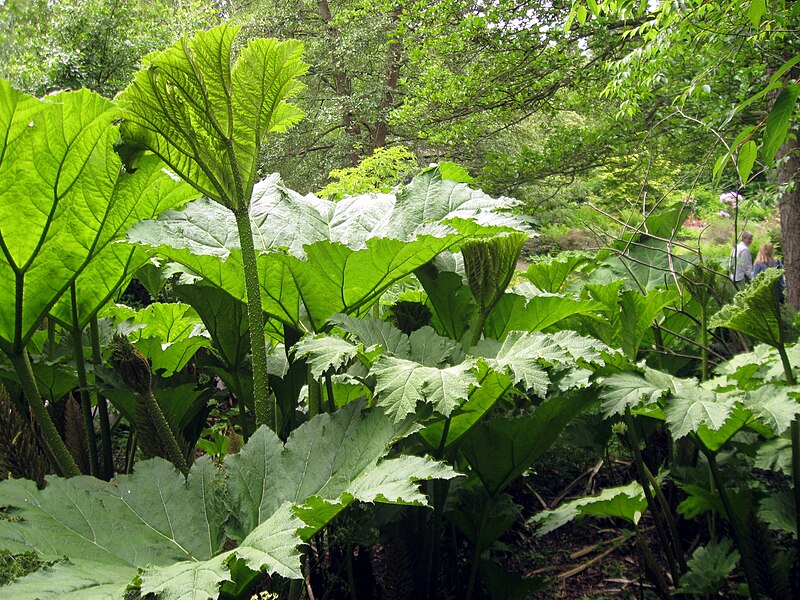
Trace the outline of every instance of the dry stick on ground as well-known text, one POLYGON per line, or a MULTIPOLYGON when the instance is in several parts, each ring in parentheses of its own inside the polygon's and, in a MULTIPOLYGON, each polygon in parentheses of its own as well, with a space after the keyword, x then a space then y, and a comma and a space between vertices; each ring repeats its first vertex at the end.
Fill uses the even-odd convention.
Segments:
POLYGON ((576 560, 583 557, 604 545, 610 543, 614 543, 620 541, 624 541, 625 537, 623 534, 614 538, 601 543, 591 545, 570 554, 569 557, 572 560, 576 560))
POLYGON ((601 459, 593 468, 586 471, 573 480, 550 504, 549 509, 550 510, 554 509, 570 492, 582 479, 588 475, 591 477, 592 473, 596 473, 603 464, 603 459, 601 459))
POLYGON ((595 478, 602 467, 604 463, 603 459, 599 460, 591 471, 588 478, 587 483, 584 489, 584 495, 588 495, 593 490, 595 478))
POLYGON ((569 570, 558 574, 557 576, 559 579, 564 580, 574 576, 584 571, 594 564, 605 558, 617 550, 618 548, 624 544, 624 541, 614 544, 612 547, 588 561, 569 570))
POLYGON ((547 504, 537 491, 528 483, 525 484, 527 490, 534 495, 544 510, 548 510, 550 508, 547 504))

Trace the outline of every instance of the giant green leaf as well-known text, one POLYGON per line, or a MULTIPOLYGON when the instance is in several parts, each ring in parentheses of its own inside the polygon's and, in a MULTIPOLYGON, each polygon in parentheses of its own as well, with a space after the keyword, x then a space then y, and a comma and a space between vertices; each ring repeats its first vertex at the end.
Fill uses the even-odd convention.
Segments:
MULTIPOLYGON (((443 252, 468 239, 493 235, 515 221, 498 213, 509 201, 494 199, 460 184, 450 187, 434 168, 418 176, 413 184, 392 194, 356 196, 336 203, 310 196, 302 196, 285 187, 275 175, 255 185, 250 212, 256 250, 262 252, 258 259, 263 305, 266 312, 290 325, 303 328, 300 321, 307 319, 307 327, 320 330, 328 318, 336 313, 357 314, 362 312, 390 286, 443 252), (399 213, 423 220, 411 222, 400 220, 399 213), (424 197, 421 187, 431 195, 424 197), (407 212, 416 205, 417 212, 407 212)), ((129 231, 129 240, 155 248, 163 255, 186 266, 212 284, 241 300, 245 297, 241 253, 234 216, 223 207, 204 199, 189 204, 182 212, 167 212, 157 220, 140 223, 129 231)))
POLYGON ((585 284, 581 291, 582 296, 596 301, 602 304, 601 314, 603 318, 583 318, 584 326, 593 335, 607 344, 619 347, 620 343, 619 337, 621 330, 621 311, 619 306, 620 293, 625 280, 619 280, 604 284, 595 284, 589 283, 585 284))
POLYGON ((447 269, 438 256, 437 259, 421 267, 415 271, 415 275, 424 288, 434 313, 434 326, 443 334, 453 339, 462 340, 477 310, 477 306, 468 285, 466 285, 461 274, 447 269))
POLYGON ((614 255, 602 261, 590 278, 599 283, 624 279, 627 288, 644 292, 658 288, 670 287, 676 283, 676 278, 685 270, 692 267, 693 255, 683 255, 675 252, 676 248, 665 240, 672 240, 684 222, 687 211, 686 206, 682 205, 665 211, 651 213, 639 228, 632 228, 623 235, 624 239, 613 244, 614 255))
POLYGON ((379 349, 383 352, 395 356, 408 357, 411 350, 411 343, 409 337, 389 322, 370 318, 356 318, 338 315, 331 318, 330 323, 348 333, 361 343, 367 351, 379 349))
POLYGON ((542 331, 573 315, 597 312, 602 309, 602 305, 592 300, 575 299, 565 296, 545 294, 541 295, 524 296, 512 293, 506 293, 499 301, 486 322, 484 332, 486 336, 496 339, 502 339, 512 330, 527 331, 542 331))
POLYGON ((697 548, 687 562, 688 571, 682 575, 676 592, 686 594, 699 595, 716 594, 728 576, 740 560, 740 553, 733 549, 730 539, 724 538, 720 541, 710 541, 707 545, 697 548))
POLYGON ((446 438, 444 439, 446 425, 444 420, 438 420, 425 427, 420 434, 431 448, 448 448, 459 440, 477 423, 481 420, 499 399, 515 387, 509 377, 488 367, 482 359, 478 363, 476 373, 477 385, 472 388, 466 401, 450 416, 449 425, 446 430, 446 438))
POLYGON ((4 597, 22 598, 34 591, 43 600, 78 590, 87 597, 119 597, 137 573, 137 567, 168 565, 176 562, 205 560, 220 550, 224 541, 222 526, 228 515, 216 493, 218 473, 209 460, 197 460, 187 481, 166 461, 156 459, 138 464, 136 473, 108 483, 87 477, 64 479, 50 477, 46 489, 39 491, 33 482, 12 480, 0 483, 0 501, 19 519, 0 521, 0 545, 11 550, 33 550, 50 560, 68 556, 71 560, 31 579, 23 578, 5 590, 4 597))
POLYGON ((360 349, 360 345, 352 343, 337 336, 331 335, 319 335, 317 336, 306 336, 293 346, 293 350, 297 358, 305 359, 313 376, 318 378, 331 368, 336 369, 346 364, 356 356, 360 349))
POLYGON ((644 375, 633 372, 626 372, 616 373, 605 379, 602 384, 603 388, 601 394, 603 414, 608 417, 625 413, 626 409, 634 409, 644 402, 646 404, 656 404, 664 394, 671 389, 669 381, 658 372, 648 369, 644 375))
POLYGON ((299 507, 297 513, 309 528, 303 535, 313 533, 354 500, 366 502, 384 502, 425 505, 426 500, 414 482, 425 479, 454 477, 454 473, 449 467, 426 458, 408 456, 386 457, 392 442, 412 431, 406 424, 395 424, 380 411, 362 412, 363 402, 352 402, 332 415, 323 414, 302 425, 291 434, 285 445, 266 427, 260 428, 239 454, 229 457, 227 461, 228 483, 234 506, 238 507, 235 522, 229 532, 237 539, 243 539, 246 534, 286 502, 299 507))
POLYGON ((506 211, 515 207, 518 203, 507 198, 494 199, 479 190, 474 190, 464 183, 445 179, 439 167, 432 167, 422 172, 398 193, 398 201, 388 219, 387 228, 400 236, 409 237, 415 232, 420 224, 427 224, 452 221, 456 219, 473 219, 478 225, 521 229, 520 221, 506 211))
POLYGON ((760 502, 758 513, 760 518, 773 530, 782 532, 794 537, 796 537, 797 531, 797 517, 792 490, 785 490, 766 497, 760 502))
POLYGON ((466 459, 491 495, 501 491, 523 473, 552 445, 569 422, 583 410, 596 401, 596 396, 591 392, 583 391, 549 399, 530 414, 523 416, 498 418, 476 424, 461 440, 461 449, 466 459))
POLYGON ((128 566, 102 564, 98 569, 98 563, 70 557, 27 576, 2 589, 3 597, 8 600, 29 600, 33 599, 46 600, 117 600, 125 597, 126 587, 136 574, 136 570, 128 566))
POLYGON ((620 328, 619 337, 621 347, 627 356, 632 359, 636 358, 645 334, 653 325, 654 320, 660 315, 665 307, 675 302, 679 297, 675 289, 669 290, 651 290, 644 294, 634 290, 625 290, 620 297, 620 328))
POLYGON ((118 325, 118 330, 125 332, 131 341, 151 362, 154 371, 163 371, 163 376, 167 377, 183 368, 199 349, 210 346, 210 340, 199 316, 191 306, 178 303, 154 303, 149 306, 136 312, 133 318, 118 325))
POLYGON ((190 305, 195 309, 209 333, 214 347, 226 368, 231 371, 237 371, 244 363, 250 347, 245 304, 241 301, 234 298, 219 288, 197 283, 193 285, 174 285, 172 289, 177 298, 190 305))
POLYGON ((732 410, 739 398, 735 395, 729 394, 719 394, 701 387, 693 387, 688 386, 666 402, 665 410, 667 423, 674 438, 678 439, 690 433, 697 433, 703 425, 711 430, 720 430, 731 415, 732 410))
POLYGON ((787 386, 765 385, 747 393, 745 397, 744 406, 776 435, 781 435, 789 428, 792 422, 800 412, 800 403, 798 399, 800 391, 787 386))
POLYGON ((525 276, 533 285, 544 292, 553 293, 563 292, 568 278, 571 274, 592 261, 587 254, 572 253, 566 252, 548 260, 542 260, 535 262, 528 267, 525 276))
POLYGON ((739 331, 751 337, 755 340, 769 345, 776 348, 782 347, 786 342, 777 287, 777 281, 783 275, 779 269, 768 269, 744 289, 736 294, 732 303, 727 305, 712 317, 709 327, 725 327, 739 331))
POLYGON ((547 510, 536 514, 530 521, 537 526, 536 536, 542 536, 553 531, 569 522, 587 516, 615 517, 624 519, 636 525, 647 507, 647 503, 642 486, 635 481, 623 486, 604 489, 599 495, 581 498, 567 502, 552 510, 547 510))
MULTIPOLYGON (((3 98, 0 125, 3 140, 0 149, 0 251, 0 289, 4 295, 0 299, 0 347, 7 351, 20 351, 43 317, 92 260, 117 234, 127 221, 140 198, 134 190, 141 189, 142 181, 151 179, 147 170, 127 174, 112 147, 117 138, 117 130, 110 125, 120 115, 112 103, 89 91, 65 92, 40 101, 13 90, 6 81, 0 81, 0 94, 3 98)), ((169 177, 161 172, 154 179, 169 177)))
POLYGON ((555 365, 561 368, 581 362, 604 364, 600 353, 611 349, 593 339, 583 337, 572 331, 560 331, 554 334, 549 334, 537 331, 528 332, 511 331, 501 343, 490 339, 485 339, 473 348, 472 352, 486 358, 489 366, 499 371, 508 373, 515 384, 519 384, 541 397, 546 396, 551 380, 544 368, 555 365))
POLYGON ((295 41, 278 42, 270 39, 251 39, 241 50, 235 64, 231 62, 239 26, 223 25, 179 41, 166 51, 154 54, 145 59, 146 68, 137 73, 133 82, 118 98, 124 109, 124 133, 134 142, 151 149, 183 178, 208 197, 232 209, 249 200, 256 177, 261 147, 267 133, 284 130, 303 116, 301 111, 286 101, 302 87, 297 79, 308 67, 300 60, 302 45, 295 41))
POLYGON ((120 598, 138 574, 142 594, 153 593, 160 598, 214 599, 219 596, 220 585, 234 577, 229 568, 234 559, 239 559, 253 572, 263 571, 300 579, 300 534, 310 536, 353 501, 425 505, 417 481, 455 476, 450 467, 427 458, 408 456, 386 457, 394 441, 414 430, 406 424, 396 425, 379 411, 363 412, 363 403, 355 402, 332 415, 321 415, 295 430, 285 444, 266 427, 260 428, 238 455, 231 455, 220 469, 205 457, 194 463, 187 480, 166 461, 156 459, 137 463, 136 473, 108 483, 84 476, 70 479, 49 478, 45 490, 37 490, 34 482, 13 479, 0 483, 0 505, 6 506, 11 518, 0 520, 0 548, 16 551, 36 550, 46 560, 68 559, 2 589, 4 598, 120 598), (227 537, 239 542, 234 549, 222 551, 227 537))
MULTIPOLYGON (((725 375, 734 380, 744 389, 757 385, 762 381, 766 382, 785 381, 785 375, 778 351, 773 347, 766 344, 758 344, 749 352, 737 354, 729 360, 721 363, 715 369, 718 374, 725 375)), ((791 364, 798 364, 800 360, 800 346, 795 344, 785 347, 791 364)))
MULTIPOLYGON (((79 326, 83 329, 102 306, 120 292, 136 271, 147 262, 151 254, 145 247, 111 243, 101 249, 77 278, 75 282, 79 326)), ((117 238, 122 239, 126 233, 124 228, 142 220, 154 218, 166 210, 177 208, 197 196, 196 192, 188 185, 166 170, 161 160, 152 155, 146 155, 136 162, 135 175, 123 186, 118 186, 116 201, 132 208, 126 219, 116 227, 117 238)), ((49 314, 64 324, 72 324, 72 304, 69 294, 63 294, 49 314)))
POLYGON ((383 406, 394 419, 401 420, 415 411, 419 402, 430 404, 437 413, 447 416, 459 405, 468 398, 470 389, 477 381, 473 372, 474 363, 469 360, 450 366, 436 367, 426 366, 416 361, 393 357, 381 356, 370 371, 376 379, 375 392, 378 406, 383 406))

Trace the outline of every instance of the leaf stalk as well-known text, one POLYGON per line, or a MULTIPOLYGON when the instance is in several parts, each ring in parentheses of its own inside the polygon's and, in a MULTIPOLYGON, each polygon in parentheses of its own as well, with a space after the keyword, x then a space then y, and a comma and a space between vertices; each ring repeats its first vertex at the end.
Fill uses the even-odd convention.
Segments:
POLYGON ((96 477, 100 475, 97 443, 91 404, 91 400, 88 389, 88 383, 82 338, 83 333, 80 326, 77 309, 77 302, 76 287, 74 283, 70 288, 70 292, 72 308, 72 320, 71 329, 73 345, 73 352, 78 379, 81 409, 86 433, 89 460, 90 474, 96 477))
POLYGON ((46 445, 60 471, 64 477, 72 477, 80 475, 81 473, 74 459, 61 438, 39 393, 27 351, 24 347, 20 352, 15 354, 10 357, 29 405, 40 427, 46 445))
MULTIPOLYGON (((113 476, 113 455, 112 450, 110 421, 107 402, 106 398, 102 394, 96 393, 96 402, 98 409, 98 416, 100 427, 103 467, 102 478, 108 480, 113 476)), ((92 351, 92 362, 95 367, 102 366, 102 357, 99 333, 99 323, 96 315, 90 320, 90 335, 92 351)))
POLYGON ((265 322, 260 292, 258 269, 248 206, 246 205, 234 211, 242 254, 247 302, 247 311, 250 336, 253 374, 253 395, 257 426, 266 425, 277 432, 278 428, 275 406, 270 404, 269 397, 266 348, 264 328, 265 322))

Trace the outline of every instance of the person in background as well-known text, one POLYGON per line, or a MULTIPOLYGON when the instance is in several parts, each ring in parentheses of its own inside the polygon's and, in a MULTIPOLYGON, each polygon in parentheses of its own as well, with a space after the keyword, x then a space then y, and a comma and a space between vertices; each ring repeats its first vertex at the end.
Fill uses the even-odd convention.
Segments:
POLYGON ((730 258, 729 267, 733 280, 736 285, 749 283, 753 277, 753 266, 752 257, 750 253, 750 246, 753 240, 753 233, 746 231, 741 235, 741 242, 732 250, 730 258))
MULTIPOLYGON (((782 262, 774 257, 773 252, 773 247, 770 243, 765 243, 760 248, 753 266, 753 276, 754 278, 769 268, 783 268, 782 262)), ((776 283, 780 302, 784 301, 785 282, 782 276, 776 283)))

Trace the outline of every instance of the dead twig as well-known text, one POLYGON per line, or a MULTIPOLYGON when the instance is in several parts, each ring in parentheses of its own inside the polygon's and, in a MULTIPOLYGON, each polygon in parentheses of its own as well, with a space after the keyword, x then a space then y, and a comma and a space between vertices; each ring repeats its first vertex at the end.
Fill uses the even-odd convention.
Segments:
MULTIPOLYGON (((595 472, 596 473, 595 469, 599 469, 596 464, 593 468, 588 470, 580 475, 569 484, 550 504, 549 509, 551 510, 555 508, 558 504, 564 500, 567 496, 583 478, 595 472)), ((602 465, 602 458, 598 464, 602 465)))
POLYGON ((629 541, 634 538, 630 538, 627 540, 620 541, 614 544, 607 550, 584 563, 557 575, 559 579, 564 580, 574 576, 584 571, 596 563, 610 555, 614 552, 627 541, 629 541))

